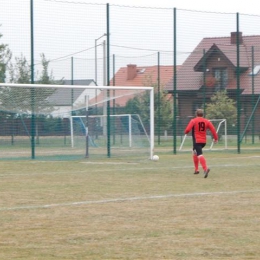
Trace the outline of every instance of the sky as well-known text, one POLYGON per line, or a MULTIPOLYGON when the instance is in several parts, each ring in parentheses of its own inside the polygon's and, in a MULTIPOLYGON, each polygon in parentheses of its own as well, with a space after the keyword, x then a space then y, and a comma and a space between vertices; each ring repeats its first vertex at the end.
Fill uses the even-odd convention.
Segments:
MULTIPOLYGON (((64 78, 71 79, 72 56, 74 60, 74 78, 94 78, 97 70, 98 83, 104 82, 104 54, 103 43, 106 37, 102 37, 106 31, 106 3, 116 6, 110 8, 111 35, 110 40, 110 55, 116 55, 116 70, 128 64, 136 64, 140 66, 149 66, 157 64, 157 55, 160 51, 160 65, 171 65, 173 61, 173 34, 172 25, 173 13, 171 9, 177 8, 178 40, 178 48, 177 63, 182 64, 186 58, 204 37, 218 37, 229 36, 230 32, 236 30, 236 13, 248 15, 239 18, 243 35, 259 35, 260 9, 256 0, 249 1, 221 0, 211 2, 204 0, 163 0, 157 1, 147 0, 34 0, 34 58, 35 64, 40 66, 40 54, 44 53, 47 59, 51 61, 51 68, 56 79, 64 78), (129 7, 146 7, 144 8, 124 8, 129 7), (96 62, 99 68, 95 69, 96 62), (187 10, 200 12, 187 12, 187 10), (97 53, 97 59, 95 55, 95 49, 97 53), (152 7, 159 9, 148 9, 152 7)), ((0 32, 4 36, 0 39, 0 43, 8 44, 13 54, 13 60, 22 54, 30 61, 30 0, 0 0, 0 32)))
MULTIPOLYGON (((260 15, 259 2, 258 0, 252 0, 248 2, 247 1, 229 0, 208 1, 204 0, 180 0, 176 1, 172 0, 162 0, 158 1, 146 0, 131 0, 127 1, 123 0, 94 0, 90 2, 97 3, 106 3, 119 5, 136 6, 154 7, 169 8, 186 9, 190 10, 209 11, 215 12, 234 13, 260 15)), ((83 2, 88 2, 90 1, 83 0, 83 2)))

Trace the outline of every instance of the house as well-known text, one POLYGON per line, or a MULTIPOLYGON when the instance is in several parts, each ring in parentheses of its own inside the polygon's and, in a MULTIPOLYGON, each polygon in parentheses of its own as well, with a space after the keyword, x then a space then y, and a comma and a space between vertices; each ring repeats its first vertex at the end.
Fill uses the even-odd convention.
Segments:
POLYGON ((98 95, 100 91, 96 92, 97 90, 91 88, 91 86, 96 86, 95 81, 91 79, 83 79, 81 80, 64 80, 64 85, 71 85, 76 86, 72 89, 66 88, 62 88, 56 89, 54 93, 48 97, 48 102, 53 108, 54 112, 50 113, 55 117, 68 117, 71 113, 72 110, 75 110, 80 108, 84 103, 85 105, 85 99, 87 95, 91 100, 97 93, 98 95), (78 85, 84 86, 88 86, 89 88, 84 89, 75 87, 78 85))
MULTIPOLYGON (((158 70, 159 72, 159 81, 160 87, 164 89, 165 85, 172 79, 173 75, 173 66, 156 66, 158 65, 150 66, 138 66, 134 64, 129 64, 125 67, 121 67, 110 81, 110 86, 150 86, 158 84, 158 70)), ((124 107, 129 99, 133 97, 134 93, 130 95, 124 95, 126 90, 120 90, 120 88, 112 92, 111 94, 121 98, 115 98, 115 106, 120 107, 124 107)), ((104 94, 100 93, 96 101, 92 100, 93 104, 95 102, 99 104, 104 100, 104 94)))
MULTIPOLYGON (((176 79, 177 84, 178 106, 178 113, 181 118, 186 119, 192 117, 196 108, 202 107, 205 102, 207 103, 215 92, 221 90, 227 90, 229 97, 236 100, 237 94, 237 76, 239 71, 240 85, 240 90, 241 110, 245 119, 250 116, 253 107, 256 103, 257 98, 260 93, 260 53, 259 49, 260 35, 247 36, 243 36, 241 32, 231 32, 229 36, 225 37, 204 38, 189 56, 178 71, 176 79), (239 47, 239 64, 239 68, 237 68, 237 47, 239 47), (252 102, 252 97, 255 100, 252 102)), ((173 78, 164 88, 172 93, 173 78)), ((256 112, 258 118, 260 115, 260 108, 256 112)), ((244 124, 245 120, 241 123, 244 124)))
POLYGON ((160 82, 161 86, 162 86, 166 85, 173 75, 173 66, 169 65, 170 66, 162 66, 162 65, 158 67, 157 65, 151 66, 138 66, 134 64, 129 64, 125 67, 122 67, 118 70, 113 79, 111 79, 110 84, 111 86, 115 85, 116 86, 147 86, 153 84, 157 84, 158 74, 158 69, 159 71, 160 82))

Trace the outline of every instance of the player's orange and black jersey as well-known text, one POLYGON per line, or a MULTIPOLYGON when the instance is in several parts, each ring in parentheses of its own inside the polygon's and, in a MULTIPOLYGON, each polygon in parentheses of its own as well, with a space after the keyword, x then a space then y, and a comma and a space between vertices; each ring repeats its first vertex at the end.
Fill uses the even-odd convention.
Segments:
POLYGON ((214 140, 218 141, 218 136, 214 127, 212 123, 208 120, 202 117, 196 117, 190 121, 185 130, 185 134, 188 134, 192 129, 192 133, 193 141, 196 143, 206 143, 207 133, 208 128, 211 132, 213 136, 214 140))

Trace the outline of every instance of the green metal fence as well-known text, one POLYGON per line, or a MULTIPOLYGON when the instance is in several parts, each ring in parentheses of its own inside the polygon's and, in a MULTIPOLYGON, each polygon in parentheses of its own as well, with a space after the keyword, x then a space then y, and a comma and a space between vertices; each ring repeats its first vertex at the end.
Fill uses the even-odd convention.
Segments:
MULTIPOLYGON (((157 8, 126 6, 65 1, 40 0, 14 1, 2 0, 0 6, 4 13, 0 21, 1 44, 7 44, 0 49, 1 59, 1 82, 27 83, 42 82, 47 79, 47 83, 70 81, 72 86, 76 80, 92 80, 98 85, 151 85, 156 88, 155 107, 155 140, 158 147, 165 147, 174 153, 178 152, 184 136, 183 131, 187 123, 194 115, 195 108, 203 108, 210 119, 226 119, 228 147, 239 153, 245 149, 260 149, 260 110, 259 106, 260 82, 260 16, 235 13, 219 13, 178 9, 178 6, 171 8, 157 8), (133 78, 128 78, 128 65, 135 65, 133 78), (12 54, 12 59, 8 59, 8 48, 12 54), (19 10, 19 15, 12 15, 15 10, 19 10)), ((115 108, 112 103, 107 112, 112 115, 115 108)), ((219 135, 223 136, 224 130, 222 124, 219 135)), ((134 114, 136 112, 128 109, 127 113, 134 114)), ((189 143, 184 142, 184 146, 189 147, 189 143)), ((124 104, 120 109, 124 113, 124 104)), ((5 120, 11 121, 6 116, 5 120)))

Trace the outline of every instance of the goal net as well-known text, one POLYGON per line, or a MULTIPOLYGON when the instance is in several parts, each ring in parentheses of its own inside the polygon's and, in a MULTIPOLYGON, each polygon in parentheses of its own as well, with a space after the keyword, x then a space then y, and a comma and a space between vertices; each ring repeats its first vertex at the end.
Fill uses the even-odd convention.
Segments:
MULTIPOLYGON (((150 141, 149 136, 142 121, 141 117, 137 114, 120 114, 116 115, 110 115, 112 125, 111 128, 111 141, 114 147, 121 148, 140 148, 147 147, 150 141)), ((104 141, 103 129, 106 119, 106 115, 91 115, 87 117, 90 125, 94 126, 88 134, 89 140, 89 146, 94 147, 98 147, 103 145, 104 141)), ((71 119, 72 120, 71 127, 71 144, 73 148, 76 142, 81 142, 80 136, 85 135, 86 129, 86 123, 85 125, 86 116, 72 116, 71 119)))
POLYGON ((4 158, 41 158, 53 160, 63 158, 67 160, 89 157, 95 158, 99 156, 108 157, 146 158, 152 159, 154 147, 154 92, 153 87, 117 86, 91 86, 24 84, 12 84, 0 83, 0 120, 1 124, 0 135, 0 147, 5 150, 4 158), (147 107, 147 95, 150 101, 147 107))
MULTIPOLYGON (((227 124, 226 119, 212 119, 210 120, 214 126, 219 137, 219 142, 216 144, 215 145, 212 136, 211 138, 211 134, 209 131, 208 134, 207 139, 211 141, 208 141, 208 143, 207 148, 206 146, 205 150, 208 149, 210 150, 215 149, 217 150, 222 149, 227 149, 227 124)), ((181 144, 179 150, 182 151, 190 150, 192 147, 192 136, 190 135, 184 135, 184 136, 182 139, 181 144)))

